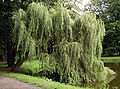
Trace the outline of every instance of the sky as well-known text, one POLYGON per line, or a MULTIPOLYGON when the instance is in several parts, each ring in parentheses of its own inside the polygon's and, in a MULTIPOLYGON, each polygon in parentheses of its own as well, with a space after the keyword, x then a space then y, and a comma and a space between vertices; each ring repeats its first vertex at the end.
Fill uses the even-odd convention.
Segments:
MULTIPOLYGON (((78 7, 82 10, 83 10, 85 5, 91 2, 89 1, 91 0, 83 0, 82 2, 78 4, 78 7)), ((85 12, 81 11, 77 11, 76 9, 72 8, 72 10, 80 14, 83 14, 85 12)))
POLYGON ((79 6, 81 10, 82 9, 85 7, 83 6, 87 4, 90 3, 90 0, 83 0, 79 6))

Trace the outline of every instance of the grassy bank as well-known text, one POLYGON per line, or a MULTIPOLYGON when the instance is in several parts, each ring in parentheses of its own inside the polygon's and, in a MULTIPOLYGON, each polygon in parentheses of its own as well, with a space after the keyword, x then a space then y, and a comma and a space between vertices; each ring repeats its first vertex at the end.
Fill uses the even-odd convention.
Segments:
MULTIPOLYGON (((23 82, 39 86, 46 89, 85 89, 87 88, 82 88, 75 86, 74 86, 67 84, 57 82, 53 81, 50 79, 43 77, 38 77, 22 74, 24 73, 14 73, 0 72, 0 74, 1 74, 8 77, 14 78, 23 82)), ((34 74, 36 71, 34 70, 39 70, 35 68, 38 68, 39 64, 39 62, 38 61, 34 61, 32 62, 26 62, 21 66, 21 70, 23 70, 23 72, 30 73, 34 74)), ((6 63, 4 63, 0 62, 0 67, 6 67, 7 66, 6 63)), ((4 68, 0 68, 1 72, 3 69, 4 68)), ((5 68, 4 69, 5 71, 5 68)))
POLYGON ((55 82, 49 79, 45 78, 36 77, 23 74, 17 73, 6 73, 0 72, 2 74, 5 76, 14 78, 23 82, 26 82, 27 83, 36 85, 46 89, 85 89, 87 88, 82 88, 70 85, 64 84, 57 82, 55 82))
MULTIPOLYGON (((75 86, 74 86, 67 84, 57 82, 53 81, 50 79, 44 77, 40 77, 30 76, 31 75, 35 75, 33 74, 39 73, 42 69, 40 64, 38 60, 34 60, 36 61, 33 61, 29 62, 31 61, 23 62, 25 63, 21 66, 20 71, 23 73, 12 73, 0 72, 2 74, 5 76, 14 78, 23 82, 24 82, 36 85, 46 89, 85 89, 87 88, 82 88, 75 86), (31 74, 29 75, 25 75, 26 74, 31 74)), ((118 60, 120 60, 120 57, 102 57, 101 60, 105 60, 102 62, 119 62, 120 64, 120 61, 113 61, 117 59, 118 60), (106 60, 108 61, 105 61, 106 60)), ((0 62, 0 67, 7 67, 7 64, 4 62, 0 62)), ((3 71, 3 68, 2 69, 3 71)))
POLYGON ((101 57, 101 60, 105 63, 120 63, 120 57, 101 57))

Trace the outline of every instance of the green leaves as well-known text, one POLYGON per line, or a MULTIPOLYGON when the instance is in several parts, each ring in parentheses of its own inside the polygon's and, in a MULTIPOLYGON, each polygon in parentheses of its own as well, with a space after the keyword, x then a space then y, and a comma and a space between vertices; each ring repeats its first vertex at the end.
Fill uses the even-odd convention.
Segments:
POLYGON ((28 52, 28 58, 31 59, 35 59, 35 58, 40 60, 42 71, 47 71, 50 73, 57 73, 60 77, 60 81, 73 84, 83 82, 97 81, 107 77, 107 74, 106 69, 103 64, 100 60, 102 49, 102 45, 101 43, 105 34, 105 32, 104 23, 100 20, 96 20, 96 15, 92 13, 88 14, 84 14, 79 16, 77 14, 75 20, 72 20, 71 17, 66 9, 61 5, 52 11, 49 12, 49 11, 46 6, 45 6, 41 3, 36 3, 32 2, 28 7, 27 11, 23 11, 21 8, 16 14, 15 12, 13 17, 14 21, 14 25, 15 24, 13 33, 18 35, 14 35, 15 41, 19 40, 18 41, 17 45, 19 51, 22 47, 22 55, 20 56, 24 57, 28 52))
POLYGON ((56 13, 54 14, 52 20, 53 18, 52 22, 53 20, 53 31, 54 35, 53 33, 54 38, 53 39, 55 43, 56 44, 60 42, 64 39, 68 41, 72 41, 72 33, 71 22, 71 18, 67 10, 68 9, 65 9, 62 5, 56 9, 56 13), (60 33, 62 34, 59 34, 60 33))

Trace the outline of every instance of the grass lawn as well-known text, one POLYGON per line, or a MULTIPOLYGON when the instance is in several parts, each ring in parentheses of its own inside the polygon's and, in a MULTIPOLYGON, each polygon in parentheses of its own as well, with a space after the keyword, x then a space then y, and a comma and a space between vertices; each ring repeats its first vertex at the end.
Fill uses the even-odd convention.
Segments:
POLYGON ((120 59, 120 57, 101 57, 101 59, 120 59))
POLYGON ((101 60, 105 63, 120 63, 120 57, 101 57, 101 60))

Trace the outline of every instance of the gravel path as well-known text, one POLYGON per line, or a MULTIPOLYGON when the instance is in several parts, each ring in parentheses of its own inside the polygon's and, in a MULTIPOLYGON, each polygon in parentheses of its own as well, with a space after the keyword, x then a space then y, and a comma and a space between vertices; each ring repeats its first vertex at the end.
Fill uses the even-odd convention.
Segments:
POLYGON ((36 85, 32 85, 25 83, 24 83, 14 79, 6 77, 4 77, 0 75, 0 89, 43 89, 43 88, 35 86, 36 85))

